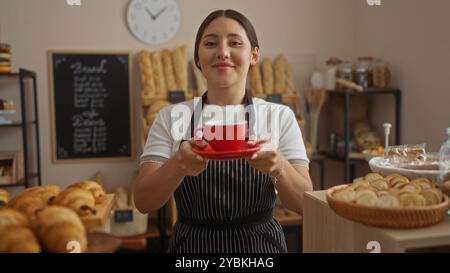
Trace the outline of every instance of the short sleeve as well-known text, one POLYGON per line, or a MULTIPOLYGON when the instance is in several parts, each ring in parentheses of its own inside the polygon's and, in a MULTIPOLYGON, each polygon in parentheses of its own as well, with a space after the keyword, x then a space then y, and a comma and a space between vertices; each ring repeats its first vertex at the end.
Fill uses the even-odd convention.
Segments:
POLYGON ((279 142, 278 149, 282 154, 291 164, 296 165, 300 165, 304 166, 308 168, 309 164, 309 160, 307 156, 305 146, 303 140, 302 133, 298 125, 297 121, 293 112, 289 107, 284 108, 281 116, 281 120, 280 137, 279 142))
POLYGON ((158 114, 150 129, 143 152, 140 158, 140 164, 148 162, 155 162, 155 160, 163 162, 170 158, 173 144, 173 139, 170 132, 170 112, 167 108, 163 108, 158 114))

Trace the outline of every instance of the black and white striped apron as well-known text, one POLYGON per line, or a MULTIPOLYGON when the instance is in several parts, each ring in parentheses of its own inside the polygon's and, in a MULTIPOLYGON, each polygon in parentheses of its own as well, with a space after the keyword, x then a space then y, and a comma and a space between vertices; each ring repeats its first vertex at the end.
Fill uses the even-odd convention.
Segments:
MULTIPOLYGON (((179 216, 179 220, 175 226, 170 241, 168 251, 176 253, 272 253, 287 252, 286 244, 282 227, 272 216, 272 211, 276 199, 275 190, 270 176, 259 171, 250 166, 244 158, 237 160, 210 160, 207 169, 197 176, 186 176, 174 194, 179 216)), ((252 98, 246 95, 245 101, 247 105, 252 105, 252 98)), ((191 136, 194 128, 194 114, 191 120, 191 136)), ((201 108, 206 101, 206 91, 202 98, 201 108)))

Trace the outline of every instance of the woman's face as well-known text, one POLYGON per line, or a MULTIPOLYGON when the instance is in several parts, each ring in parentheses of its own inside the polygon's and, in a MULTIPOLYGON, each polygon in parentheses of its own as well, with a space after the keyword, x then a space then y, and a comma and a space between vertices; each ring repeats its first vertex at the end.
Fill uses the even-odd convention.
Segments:
POLYGON ((224 87, 230 87, 246 81, 247 75, 250 65, 256 65, 259 55, 259 49, 252 49, 245 30, 239 23, 232 19, 224 17, 219 17, 212 21, 205 30, 200 42, 198 51, 199 61, 199 65, 203 74, 207 80, 209 86, 224 87))

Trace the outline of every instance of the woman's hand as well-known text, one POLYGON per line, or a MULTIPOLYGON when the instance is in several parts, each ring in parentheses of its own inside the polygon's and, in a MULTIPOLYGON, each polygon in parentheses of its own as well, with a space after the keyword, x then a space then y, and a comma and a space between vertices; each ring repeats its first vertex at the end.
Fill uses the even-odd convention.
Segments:
POLYGON ((270 140, 259 140, 257 141, 251 140, 247 142, 250 146, 261 145, 261 149, 257 152, 253 154, 250 158, 247 158, 248 163, 253 167, 259 171, 268 174, 273 178, 277 179, 282 175, 285 161, 283 156, 279 153, 272 144, 270 140))
POLYGON ((196 141, 192 139, 191 140, 185 141, 181 144, 179 149, 175 156, 180 173, 185 176, 196 176, 202 172, 206 169, 208 164, 208 160, 197 154, 193 150, 194 146, 204 147, 208 144, 204 140, 200 141, 196 141))

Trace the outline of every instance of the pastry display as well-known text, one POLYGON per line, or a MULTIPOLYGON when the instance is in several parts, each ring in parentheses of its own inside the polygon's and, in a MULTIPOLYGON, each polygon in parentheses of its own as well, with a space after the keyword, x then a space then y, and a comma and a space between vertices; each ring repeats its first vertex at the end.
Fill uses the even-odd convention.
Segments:
POLYGON ((42 210, 38 213, 34 222, 34 226, 39 239, 42 243, 44 249, 50 252, 65 253, 72 251, 71 242, 76 242, 80 252, 85 252, 87 248, 87 242, 86 231, 78 215, 70 209, 59 206, 49 206, 42 210))
POLYGON ((376 173, 369 173, 363 177, 354 180, 352 184, 341 187, 334 192, 333 196, 337 199, 342 201, 349 202, 365 206, 388 208, 412 208, 428 206, 439 204, 443 202, 443 194, 440 190, 436 188, 432 182, 425 178, 419 178, 411 181, 407 178, 398 174, 394 174, 384 177, 376 173))
POLYGON ((96 202, 94 196, 91 191, 78 187, 68 187, 56 197, 52 203, 54 205, 64 206, 69 208, 73 210, 81 217, 89 216, 96 214, 95 205, 96 202))
POLYGON ((9 201, 8 206, 12 208, 16 209, 24 213, 31 218, 35 216, 36 212, 44 208, 49 205, 52 201, 59 193, 59 186, 55 185, 48 185, 46 186, 41 186, 29 188, 25 190, 19 194, 9 201))
POLYGON ((41 253, 41 248, 37 239, 35 235, 31 229, 26 227, 21 226, 7 227, 0 224, 0 253, 41 253))
POLYGON ((12 59, 11 50, 11 46, 8 44, 4 43, 0 43, 0 74, 3 73, 11 73, 11 57, 12 59))
POLYGON ((86 181, 82 181, 71 184, 68 188, 79 188, 90 192, 94 198, 97 204, 103 202, 105 198, 105 193, 101 185, 95 181, 94 181, 84 180, 86 181))

